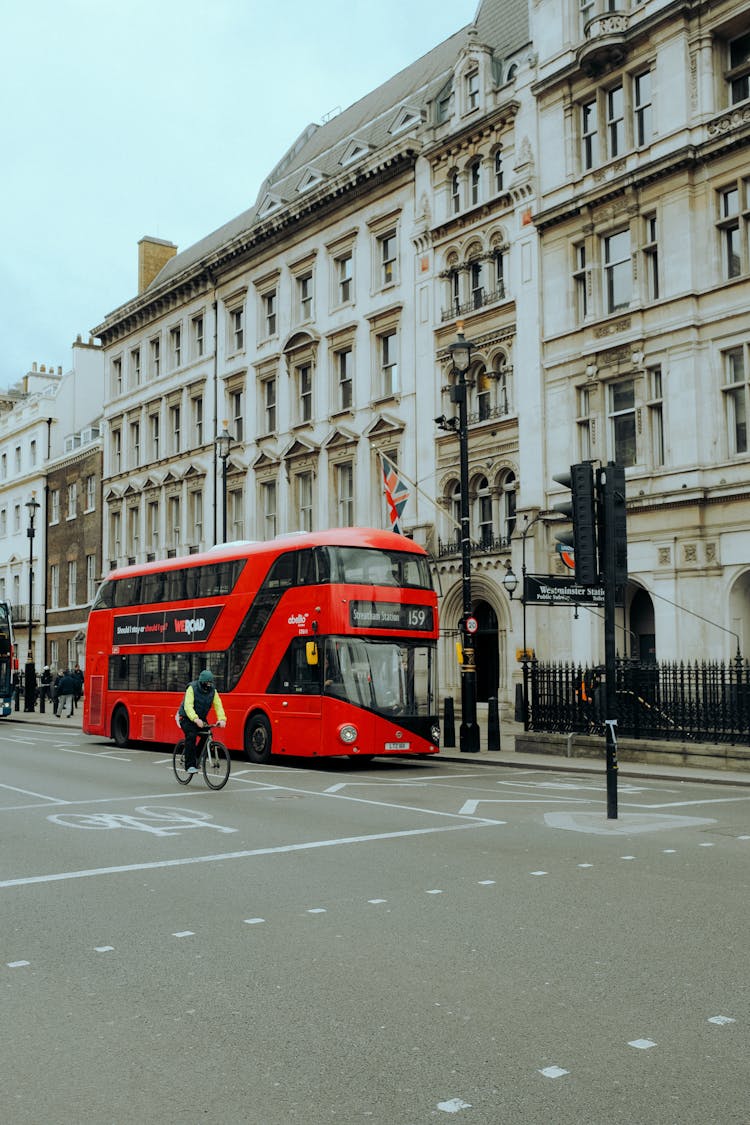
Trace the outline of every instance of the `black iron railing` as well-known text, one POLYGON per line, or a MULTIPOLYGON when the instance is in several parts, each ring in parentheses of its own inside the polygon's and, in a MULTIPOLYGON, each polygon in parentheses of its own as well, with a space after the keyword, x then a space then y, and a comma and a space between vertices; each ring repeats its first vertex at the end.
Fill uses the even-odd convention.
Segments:
MULTIPOLYGON (((493 553, 510 549, 510 538, 487 535, 471 542, 471 554, 493 553)), ((456 538, 446 541, 438 539, 438 557, 449 557, 461 554, 461 545, 460 538, 457 534, 456 538)))
MULTIPOLYGON (((750 665, 740 657, 728 662, 668 662, 645 664, 618 658, 616 665, 617 734, 619 738, 659 739, 750 744, 750 665)), ((571 663, 545 663, 531 660, 527 666, 528 730, 564 733, 604 733, 604 690, 596 670, 571 663)))
POLYGON ((454 301, 450 307, 441 310, 441 323, 459 317, 468 315, 477 310, 505 299, 506 295, 504 286, 501 285, 493 289, 487 289, 481 287, 473 291, 471 299, 463 302, 454 301))
MULTIPOLYGON (((15 626, 29 625, 29 605, 21 603, 11 603, 10 608, 11 618, 15 626)), ((39 604, 33 604, 31 607, 31 623, 41 623, 44 616, 44 606, 39 604)))

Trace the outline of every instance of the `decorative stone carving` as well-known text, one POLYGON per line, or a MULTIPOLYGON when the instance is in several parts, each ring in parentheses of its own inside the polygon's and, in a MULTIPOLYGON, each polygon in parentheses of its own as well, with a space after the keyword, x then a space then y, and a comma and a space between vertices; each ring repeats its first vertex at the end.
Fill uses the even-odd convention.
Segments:
POLYGON ((724 114, 708 123, 707 129, 709 138, 722 135, 728 132, 746 125, 750 122, 750 106, 739 107, 728 113, 724 114))

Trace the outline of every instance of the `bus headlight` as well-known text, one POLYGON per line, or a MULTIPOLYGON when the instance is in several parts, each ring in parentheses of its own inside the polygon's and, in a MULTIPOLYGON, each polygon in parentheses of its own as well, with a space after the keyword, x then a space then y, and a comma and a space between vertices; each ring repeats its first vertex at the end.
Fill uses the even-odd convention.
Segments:
POLYGON ((440 734, 440 730, 439 725, 435 724, 431 728, 431 739, 434 744, 439 744, 440 734))
POLYGON ((356 727, 350 724, 344 724, 339 730, 339 737, 342 742, 348 745, 350 745, 356 741, 358 736, 358 732, 356 727))

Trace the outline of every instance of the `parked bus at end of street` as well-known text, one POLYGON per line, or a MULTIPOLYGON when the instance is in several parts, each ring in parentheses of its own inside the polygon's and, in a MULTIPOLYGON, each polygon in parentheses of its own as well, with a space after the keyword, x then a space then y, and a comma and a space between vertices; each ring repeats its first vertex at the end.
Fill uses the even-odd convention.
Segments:
POLYGON ((11 714, 14 695, 14 674, 18 673, 19 667, 14 638, 11 606, 3 600, 0 604, 0 717, 7 717, 11 714))
POLYGON ((83 731, 111 738, 120 748, 131 742, 173 743, 178 733, 174 716, 187 686, 206 668, 211 669, 228 718, 222 739, 231 750, 243 751, 251 762, 267 764, 272 754, 302 756, 348 756, 366 760, 377 755, 423 755, 439 753, 437 678, 438 611, 426 551, 411 540, 389 531, 349 528, 287 535, 266 542, 228 544, 197 554, 113 570, 100 588, 89 616, 86 651, 83 731))

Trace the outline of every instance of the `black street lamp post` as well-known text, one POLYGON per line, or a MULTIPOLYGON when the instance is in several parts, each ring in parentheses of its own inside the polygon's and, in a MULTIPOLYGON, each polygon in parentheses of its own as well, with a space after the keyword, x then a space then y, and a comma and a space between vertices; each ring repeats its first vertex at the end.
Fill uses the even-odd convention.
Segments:
POLYGON ((32 711, 34 707, 36 688, 36 679, 32 644, 33 622, 33 554, 35 531, 35 520, 36 514, 41 505, 36 499, 36 492, 32 491, 30 500, 25 505, 29 512, 29 526, 27 530, 30 545, 29 550, 29 590, 28 613, 28 651, 24 682, 25 694, 25 711, 32 711))
POLYGON ((223 420, 223 431, 215 437, 215 441, 219 458, 222 464, 222 542, 226 544, 227 538, 227 461, 233 440, 227 428, 227 420, 223 420))
POLYGON ((472 344, 464 339, 462 321, 457 321, 457 340, 449 345, 454 383, 450 389, 450 401, 458 406, 458 418, 448 419, 443 416, 435 421, 441 429, 457 432, 459 440, 460 470, 460 524, 462 579, 462 618, 460 628, 462 646, 460 752, 476 753, 480 750, 477 717, 477 691, 475 653, 473 636, 476 629, 471 592, 471 557, 467 407, 467 388, 466 375, 470 366, 472 344))

